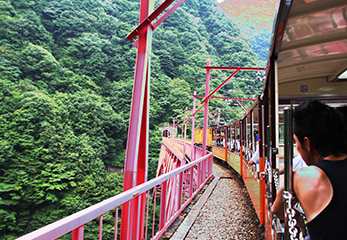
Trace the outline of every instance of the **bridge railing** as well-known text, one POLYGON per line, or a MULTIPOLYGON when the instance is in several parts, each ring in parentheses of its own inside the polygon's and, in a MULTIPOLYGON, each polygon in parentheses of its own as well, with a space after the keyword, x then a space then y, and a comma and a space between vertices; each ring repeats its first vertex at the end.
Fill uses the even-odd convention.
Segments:
MULTIPOLYGON (((95 239, 102 239, 103 235, 103 216, 107 213, 111 211, 115 218, 114 223, 114 230, 111 237, 104 235, 108 239, 112 238, 115 239, 119 238, 119 221, 121 208, 123 203, 137 204, 143 196, 146 200, 145 215, 142 219, 145 219, 145 230, 138 230, 127 234, 126 239, 158 239, 181 212, 190 202, 212 175, 212 161, 213 155, 210 153, 188 164, 184 165, 158 177, 115 196, 101 202, 78 212, 21 237, 17 240, 40 239, 57 239, 72 232, 72 239, 84 239, 84 231, 85 225, 95 219, 99 219, 98 233, 95 232, 95 239), (172 189, 177 189, 175 198, 178 201, 169 201, 167 193, 174 190, 172 189), (197 175, 199 180, 197 185, 192 177, 197 175), (143 233, 144 236, 139 236, 143 233)), ((141 212, 133 213, 141 216, 141 212)))

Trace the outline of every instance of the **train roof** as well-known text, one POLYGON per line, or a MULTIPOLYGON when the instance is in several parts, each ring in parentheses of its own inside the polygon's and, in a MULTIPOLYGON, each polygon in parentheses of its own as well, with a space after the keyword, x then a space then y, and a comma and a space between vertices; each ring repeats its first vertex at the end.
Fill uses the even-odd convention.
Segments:
POLYGON ((282 0, 278 8, 277 18, 274 28, 271 49, 270 58, 277 59, 277 63, 278 70, 277 74, 279 99, 304 99, 308 98, 329 99, 347 99, 347 74, 343 77, 339 78, 340 74, 347 70, 347 0, 282 0))

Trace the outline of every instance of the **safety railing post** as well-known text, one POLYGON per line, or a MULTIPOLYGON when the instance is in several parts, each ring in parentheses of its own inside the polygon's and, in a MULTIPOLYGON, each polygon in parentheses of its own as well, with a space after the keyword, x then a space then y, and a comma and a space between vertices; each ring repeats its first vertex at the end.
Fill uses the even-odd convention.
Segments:
POLYGON ((164 227, 166 219, 166 206, 167 188, 167 181, 164 181, 161 185, 161 191, 160 208, 159 225, 159 230, 160 230, 164 227))
POLYGON ((190 175, 189 190, 189 196, 190 198, 193 194, 193 178, 194 180, 193 176, 194 172, 194 167, 191 167, 190 170, 190 175))
POLYGON ((77 228, 72 231, 72 238, 70 239, 75 240, 83 240, 84 238, 84 225, 81 226, 77 228))
POLYGON ((118 207, 116 207, 115 210, 115 225, 114 236, 114 240, 117 240, 118 236, 118 207))
POLYGON ((103 216, 102 214, 99 218, 99 238, 97 239, 102 240, 102 232, 103 220, 103 216))
POLYGON ((180 173, 179 177, 178 188, 177 200, 178 202, 178 208, 174 210, 176 211, 181 208, 182 204, 183 188, 184 183, 183 185, 184 180, 183 182, 183 177, 184 177, 183 173, 184 172, 180 173))

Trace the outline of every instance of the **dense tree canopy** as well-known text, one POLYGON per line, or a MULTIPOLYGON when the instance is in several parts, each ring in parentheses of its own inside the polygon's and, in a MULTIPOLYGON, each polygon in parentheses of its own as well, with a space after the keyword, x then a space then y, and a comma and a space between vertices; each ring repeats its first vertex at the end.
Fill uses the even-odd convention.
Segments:
MULTIPOLYGON (((124 165, 125 149, 132 94, 136 49, 125 37, 138 24, 139 10, 139 1, 117 0, 104 1, 96 0, 0 0, 0 239, 13 239, 121 192, 123 178, 122 173, 105 171, 110 167, 120 170, 124 165)), ((186 108, 192 109, 192 95, 195 90, 200 95, 204 95, 206 59, 211 59, 214 66, 257 66, 258 60, 247 39, 243 37, 232 19, 228 18, 213 0, 188 0, 154 31, 151 65, 149 178, 155 177, 157 160, 162 136, 157 126, 172 121, 173 117, 183 116, 186 108)), ((240 73, 235 80, 231 81, 217 93, 224 96, 251 98, 254 93, 250 88, 258 88, 263 84, 255 79, 255 73, 240 73), (249 78, 248 82, 240 79, 249 78)), ((213 100, 210 105, 211 110, 221 109, 230 112, 227 121, 232 121, 241 116, 242 107, 228 106, 221 100, 213 100)), ((231 72, 211 71, 211 88, 215 88, 229 76, 231 72)), ((95 239, 92 235, 86 233, 86 239, 95 239)), ((113 216, 106 215, 105 221, 113 216)))

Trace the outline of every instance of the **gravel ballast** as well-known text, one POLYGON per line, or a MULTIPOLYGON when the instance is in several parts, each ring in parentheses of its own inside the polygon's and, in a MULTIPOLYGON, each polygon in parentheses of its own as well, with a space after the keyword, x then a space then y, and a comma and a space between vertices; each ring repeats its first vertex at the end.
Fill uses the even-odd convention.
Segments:
POLYGON ((213 169, 214 175, 220 177, 219 181, 205 204, 202 208, 185 238, 186 240, 201 239, 238 239, 243 240, 250 239, 259 240, 264 239, 264 230, 263 226, 259 226, 259 222, 246 188, 243 182, 235 171, 224 163, 214 159, 214 164, 213 169))

